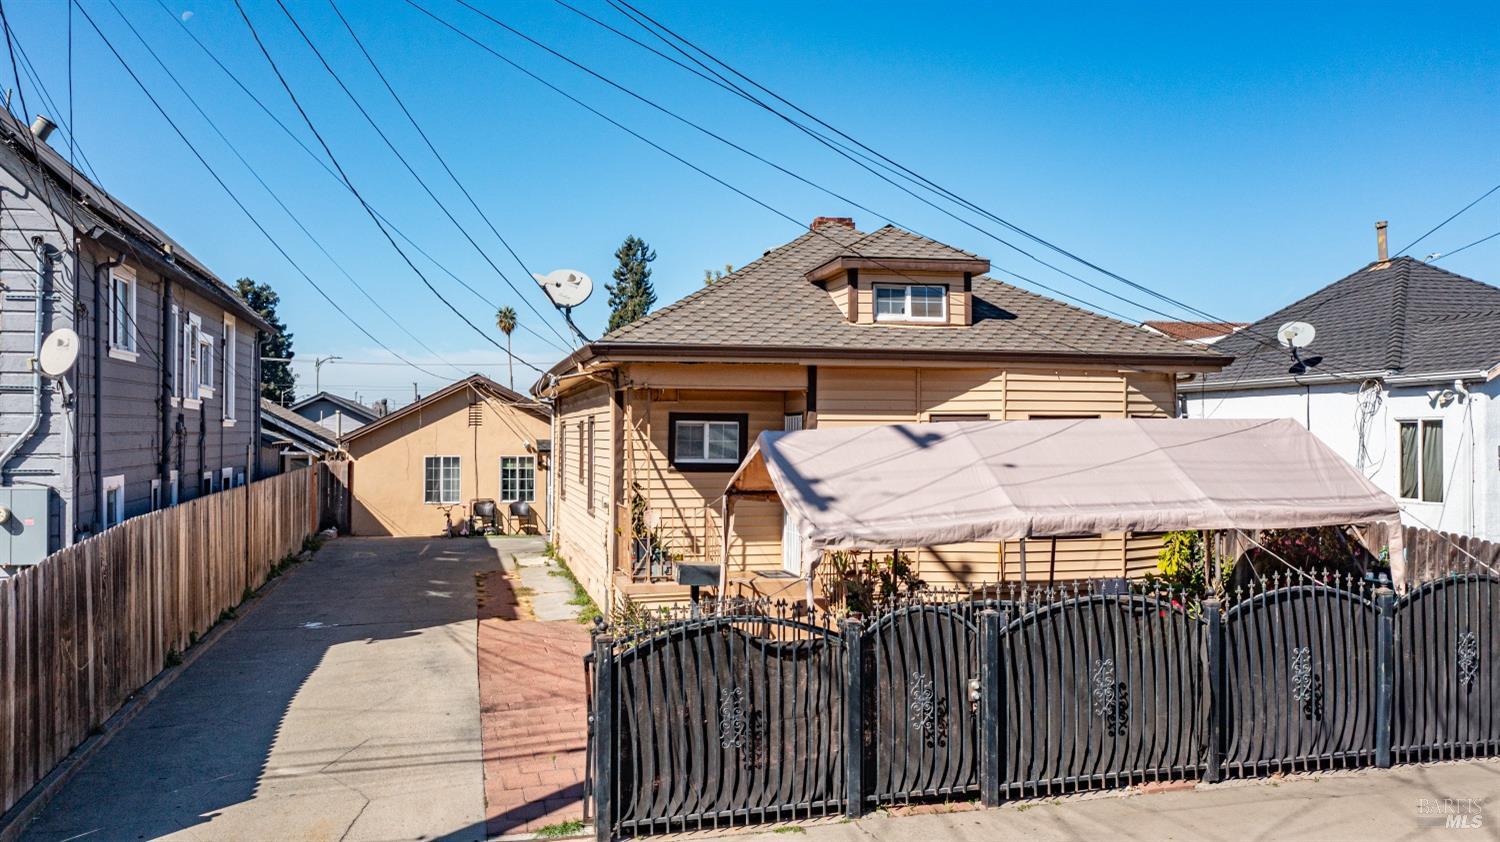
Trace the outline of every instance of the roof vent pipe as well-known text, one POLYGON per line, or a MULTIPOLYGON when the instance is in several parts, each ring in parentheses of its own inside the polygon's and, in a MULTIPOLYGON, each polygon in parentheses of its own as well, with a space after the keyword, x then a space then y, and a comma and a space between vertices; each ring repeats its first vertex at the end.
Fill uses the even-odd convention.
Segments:
POLYGON ((1389 222, 1382 220, 1375 223, 1377 238, 1378 261, 1383 262, 1388 261, 1387 227, 1389 222))
POLYGON ((30 126, 30 130, 37 140, 45 142, 57 126, 53 121, 44 115, 37 115, 30 126))

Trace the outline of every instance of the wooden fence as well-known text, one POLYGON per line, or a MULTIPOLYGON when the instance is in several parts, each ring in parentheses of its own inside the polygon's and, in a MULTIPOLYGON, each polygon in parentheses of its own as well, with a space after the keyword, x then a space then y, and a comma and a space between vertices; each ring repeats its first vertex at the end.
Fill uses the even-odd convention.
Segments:
POLYGON ((278 561, 299 551, 324 517, 328 466, 317 465, 136 517, 66 549, 0 583, 0 812, 12 806, 130 697, 219 620, 222 612, 240 603, 247 592, 263 584, 278 561))
POLYGON ((1491 572, 1500 568, 1500 543, 1485 541, 1473 536, 1443 532, 1408 526, 1404 530, 1404 540, 1407 557, 1409 582, 1417 585, 1440 578, 1450 573, 1491 572))

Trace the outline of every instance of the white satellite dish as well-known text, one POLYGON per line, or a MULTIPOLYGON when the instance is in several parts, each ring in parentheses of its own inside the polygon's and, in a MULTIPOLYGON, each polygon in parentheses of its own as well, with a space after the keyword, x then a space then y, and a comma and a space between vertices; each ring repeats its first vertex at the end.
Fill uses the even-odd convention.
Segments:
POLYGON ((80 341, 77 333, 69 328, 62 328, 54 331, 44 338, 38 362, 41 372, 46 376, 54 379, 62 377, 75 365, 79 353, 80 341))
POLYGON ((591 279, 585 274, 576 270, 558 269, 545 275, 535 274, 533 276, 556 306, 570 308, 582 303, 591 295, 593 287, 591 279))
POLYGON ((1278 341, 1285 347, 1296 348, 1308 347, 1315 337, 1316 332, 1313 326, 1306 322, 1294 321, 1282 325, 1277 332, 1278 341))

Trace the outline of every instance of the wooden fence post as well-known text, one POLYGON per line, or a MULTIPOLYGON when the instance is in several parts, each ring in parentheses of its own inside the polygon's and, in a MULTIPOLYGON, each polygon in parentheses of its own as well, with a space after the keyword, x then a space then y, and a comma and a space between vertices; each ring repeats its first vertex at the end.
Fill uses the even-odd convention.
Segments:
POLYGON ((1218 599, 1212 598, 1202 601, 1203 616, 1205 623, 1205 664, 1209 701, 1208 707, 1209 725, 1205 780, 1211 784, 1223 780, 1223 761, 1227 735, 1226 730, 1228 690, 1224 656, 1224 632, 1221 605, 1218 599))
POLYGON ((842 632, 846 659, 845 706, 844 758, 846 806, 845 815, 850 818, 858 818, 863 815, 865 804, 864 771, 864 716, 865 676, 863 652, 863 628, 859 619, 848 619, 843 623, 842 632))
POLYGON ((600 635, 594 639, 595 699, 593 718, 594 764, 593 787, 595 837, 598 842, 609 842, 613 837, 613 825, 616 810, 613 801, 616 758, 618 754, 616 743, 618 736, 615 731, 615 666, 612 635, 600 635))
POLYGON ((981 801, 985 806, 994 807, 1000 805, 1003 778, 1005 773, 1004 756, 1006 715, 1005 708, 1005 673, 1002 661, 1002 646, 1001 639, 1005 618, 1003 612, 988 608, 980 613, 978 712, 980 748, 979 767, 981 801))
POLYGON ((1376 701, 1375 720, 1376 736, 1375 765, 1380 768, 1389 768, 1392 764, 1392 715, 1394 691, 1394 591, 1383 586, 1374 592, 1377 611, 1377 628, 1375 662, 1376 668, 1376 701))

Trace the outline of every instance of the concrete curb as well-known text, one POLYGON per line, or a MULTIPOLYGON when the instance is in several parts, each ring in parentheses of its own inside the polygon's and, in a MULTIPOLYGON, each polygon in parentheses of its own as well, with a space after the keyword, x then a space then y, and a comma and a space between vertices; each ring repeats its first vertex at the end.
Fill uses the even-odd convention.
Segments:
MULTIPOLYGON (((251 598, 235 606, 236 615, 233 619, 220 623, 184 653, 180 664, 163 670, 133 695, 91 735, 72 751, 21 799, 0 817, 0 842, 17 842, 31 821, 60 791, 68 781, 154 700, 227 633, 253 612, 297 568, 291 567, 262 585, 251 598)), ((313 556, 304 560, 298 553, 299 564, 310 561, 313 556)))

